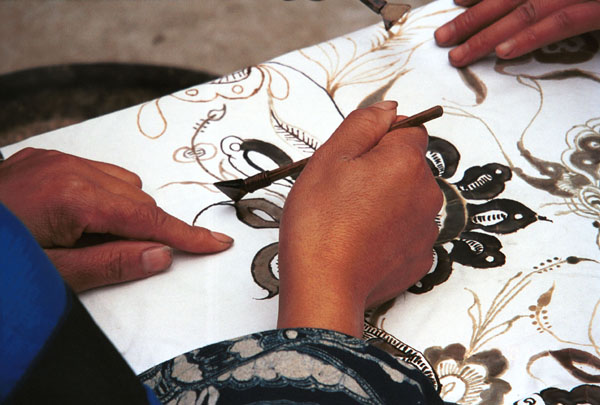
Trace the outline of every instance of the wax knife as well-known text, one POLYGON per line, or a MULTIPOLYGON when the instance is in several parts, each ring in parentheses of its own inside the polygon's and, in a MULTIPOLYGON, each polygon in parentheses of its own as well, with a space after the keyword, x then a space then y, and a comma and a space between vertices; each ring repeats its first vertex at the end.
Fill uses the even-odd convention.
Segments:
POLYGON ((384 24, 386 30, 389 30, 404 14, 410 10, 411 6, 407 4, 397 4, 389 3, 384 0, 359 0, 373 11, 381 16, 383 20, 384 24))

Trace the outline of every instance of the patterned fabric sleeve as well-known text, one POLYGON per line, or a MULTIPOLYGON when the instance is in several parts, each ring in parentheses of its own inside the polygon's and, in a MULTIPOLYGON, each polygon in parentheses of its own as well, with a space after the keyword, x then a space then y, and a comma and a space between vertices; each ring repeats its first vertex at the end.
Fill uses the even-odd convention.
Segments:
POLYGON ((186 353, 146 371, 140 375, 141 382, 152 388, 161 401, 166 404, 192 403, 201 404, 437 404, 443 403, 429 379, 415 367, 361 340, 333 331, 303 328, 274 330, 249 335, 229 341, 225 341, 186 353))

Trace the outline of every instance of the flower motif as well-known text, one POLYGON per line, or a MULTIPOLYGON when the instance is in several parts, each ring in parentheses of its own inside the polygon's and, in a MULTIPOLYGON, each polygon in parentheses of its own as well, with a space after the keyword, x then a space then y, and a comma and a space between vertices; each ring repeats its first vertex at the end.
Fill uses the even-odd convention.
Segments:
POLYGON ((498 377, 505 372, 508 367, 508 362, 499 350, 484 351, 470 356, 463 345, 456 343, 443 348, 437 346, 426 349, 424 353, 426 357, 436 371, 442 385, 442 390, 440 394, 445 401, 463 404, 471 404, 480 403, 483 398, 486 404, 502 404, 504 396, 511 388, 510 384, 498 377))
POLYGON ((474 166, 465 171, 462 179, 454 184, 446 180, 455 175, 461 155, 450 142, 431 135, 427 155, 431 169, 437 177, 439 185, 444 195, 444 207, 439 219, 440 233, 435 248, 436 267, 408 291, 419 294, 429 291, 435 286, 447 280, 451 273, 453 263, 457 262, 466 266, 477 268, 492 268, 502 266, 505 262, 505 257, 501 250, 502 244, 495 235, 513 233, 539 220, 547 220, 518 201, 495 198, 505 190, 505 183, 512 178, 511 168, 498 163, 489 163, 483 166, 474 166), (469 200, 488 200, 481 204, 469 202, 469 200), (448 243, 452 245, 451 249, 447 250, 448 243))
MULTIPOLYGON (((459 182, 451 183, 447 180, 455 174, 460 160, 460 153, 450 142, 430 135, 427 156, 430 166, 444 194, 444 208, 439 218, 440 234, 434 250, 436 267, 408 291, 417 294, 425 293, 447 280, 452 272, 454 262, 476 268, 494 268, 505 264, 505 257, 501 250, 502 244, 495 235, 511 233, 522 229, 538 220, 546 220, 519 202, 508 199, 495 198, 504 191, 506 181, 510 180, 512 175, 510 168, 498 163, 492 163, 467 169, 459 182), (470 200, 488 200, 478 204, 470 200)), ((263 198, 247 198, 236 203, 230 202, 217 203, 235 206, 237 218, 252 228, 278 228, 282 210, 278 205, 263 198)), ((245 140, 231 136, 224 139, 223 143, 231 139, 236 144, 235 153, 240 155, 236 165, 244 161, 245 165, 260 171, 264 170, 248 151, 281 167, 292 161, 286 153, 274 145, 266 142, 250 139, 245 140)), ((277 258, 278 242, 266 246, 257 252, 251 264, 251 272, 255 282, 268 293, 266 299, 277 296, 279 284, 277 258)), ((282 180, 289 186, 293 184, 293 178, 282 180)))

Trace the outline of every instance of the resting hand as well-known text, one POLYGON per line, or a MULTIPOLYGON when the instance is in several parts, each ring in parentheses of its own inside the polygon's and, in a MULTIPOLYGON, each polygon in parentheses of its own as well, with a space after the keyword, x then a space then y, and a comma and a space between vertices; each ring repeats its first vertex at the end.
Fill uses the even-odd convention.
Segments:
POLYGON ((465 6, 475 5, 435 31, 436 42, 441 46, 453 46, 462 44, 449 52, 450 63, 457 67, 465 66, 483 57, 494 51, 499 58, 512 59, 549 44, 584 33, 600 29, 600 0, 484 0, 477 4, 479 0, 455 0, 457 4, 465 6))
POLYGON ((192 227, 166 213, 158 207, 152 197, 141 191, 141 179, 135 174, 115 165, 88 160, 55 151, 26 148, 0 164, 0 201, 19 218, 28 228, 66 280, 76 292, 99 286, 147 277, 169 267, 172 260, 171 248, 197 253, 209 253, 221 251, 231 246, 233 240, 225 235, 211 232, 204 228, 192 227))
POLYGON ((279 327, 311 327, 331 329, 358 336, 362 334, 364 311, 367 307, 387 301, 407 289, 426 274, 432 263, 432 247, 439 231, 434 220, 442 204, 441 193, 426 161, 427 134, 423 127, 401 129, 385 134, 396 119, 396 103, 389 101, 351 113, 325 144, 316 151, 294 185, 286 201, 280 226, 279 265, 280 286, 279 327))

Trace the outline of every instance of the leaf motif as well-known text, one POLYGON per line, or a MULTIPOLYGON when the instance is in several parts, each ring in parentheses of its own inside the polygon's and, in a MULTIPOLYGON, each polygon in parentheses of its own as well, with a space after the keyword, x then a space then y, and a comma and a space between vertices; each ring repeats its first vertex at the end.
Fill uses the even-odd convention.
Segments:
POLYGON ((461 78, 468 88, 473 91, 476 97, 476 104, 478 105, 482 103, 485 99, 487 95, 487 88, 485 84, 480 80, 478 76, 473 73, 470 69, 465 67, 457 70, 461 78))
POLYGON ((251 265, 251 271, 253 279, 259 286, 267 291, 268 295, 264 299, 268 299, 277 295, 279 290, 279 279, 275 276, 274 267, 278 264, 275 260, 278 253, 278 242, 276 242, 263 247, 255 256, 251 265))
POLYGON ((565 349, 549 352, 569 373, 583 382, 592 383, 600 383, 600 359, 587 352, 572 348, 565 349), (592 370, 595 370, 595 374, 588 373, 592 370), (587 371, 584 371, 582 366, 586 367, 587 371))
POLYGON ((550 303, 555 286, 553 285, 549 290, 541 295, 540 296, 537 301, 538 308, 545 307, 550 304, 550 303))
POLYGON ((397 80, 398 78, 409 71, 402 71, 397 75, 381 87, 369 95, 364 98, 358 106, 357 108, 365 108, 380 101, 384 100, 386 95, 389 90, 397 80))
POLYGON ((282 208, 271 202, 261 198, 255 199, 245 199, 235 203, 236 215, 240 221, 244 222, 247 225, 257 229, 266 228, 278 228, 280 221, 282 212, 282 208))
POLYGON ((301 129, 295 127, 283 121, 277 114, 274 109, 271 109, 271 123, 276 133, 293 146, 304 152, 312 154, 319 146, 319 142, 313 137, 301 129))
POLYGON ((207 121, 218 121, 222 119, 225 116, 226 112, 226 106, 224 103, 223 106, 219 109, 212 109, 208 112, 207 117, 207 121))

